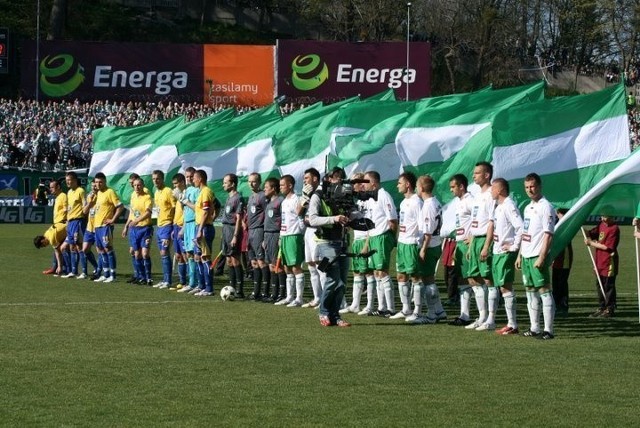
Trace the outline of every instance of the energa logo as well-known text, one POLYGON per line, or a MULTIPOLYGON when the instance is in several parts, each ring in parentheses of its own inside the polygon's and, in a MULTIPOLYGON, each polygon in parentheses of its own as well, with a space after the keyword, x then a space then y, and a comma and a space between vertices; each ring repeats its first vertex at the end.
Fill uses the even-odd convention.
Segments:
POLYGON ((75 59, 72 55, 66 54, 59 54, 54 56, 48 55, 41 61, 39 66, 40 74, 40 87, 42 92, 48 96, 53 97, 63 97, 73 92, 85 81, 84 68, 75 59))
POLYGON ((326 63, 322 61, 318 55, 314 54, 309 54, 304 56, 298 55, 292 62, 292 83, 295 88, 302 91, 309 91, 317 88, 325 82, 329 77, 328 67, 326 63))

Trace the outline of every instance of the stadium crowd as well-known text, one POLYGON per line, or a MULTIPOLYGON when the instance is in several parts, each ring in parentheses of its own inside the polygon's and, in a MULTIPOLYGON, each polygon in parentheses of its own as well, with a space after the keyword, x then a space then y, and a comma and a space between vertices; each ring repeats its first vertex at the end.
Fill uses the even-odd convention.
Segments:
MULTIPOLYGON (((471 178, 478 189, 473 195, 468 190, 469 180, 461 172, 450 177, 449 188, 454 197, 452 208, 445 211, 434 194, 435 179, 406 172, 398 176, 397 191, 403 200, 397 208, 390 194, 380 186, 380 175, 374 170, 353 175, 354 197, 343 188, 344 170, 336 167, 323 178, 315 168, 305 170, 301 196, 294 193, 295 179, 289 175, 263 181, 258 173, 249 174, 250 196, 245 200, 237 191, 238 177, 232 173, 224 175, 223 190, 228 194, 223 208, 207 184, 207 172, 189 167, 165 181, 165 173, 157 169, 152 175, 153 193, 139 175, 131 174, 128 180, 133 189, 128 216, 120 237, 128 239, 133 274, 126 282, 205 297, 215 296, 214 268, 220 256, 226 260, 228 271, 228 294, 244 300, 245 269, 250 270, 254 288, 248 299, 293 308, 318 308, 321 326, 349 327, 344 314, 375 316, 417 324, 433 324, 448 319, 434 278, 440 259, 446 268, 448 303, 461 311, 449 324, 477 331, 488 331, 503 335, 520 334, 516 313, 514 281, 516 268, 522 271, 530 325, 521 335, 548 340, 553 339, 557 300, 568 310, 568 288, 564 297, 552 293, 550 245, 557 219, 555 208, 543 197, 541 179, 535 172, 526 176, 523 183, 530 202, 521 213, 511 198, 508 181, 493 177, 493 166, 487 162, 476 163, 471 178), (151 261, 153 236, 161 259, 161 281, 154 282, 151 261), (352 259, 353 283, 350 305, 346 300, 347 252, 352 259), (221 222, 221 250, 216 258, 212 246, 216 231, 212 222, 219 217, 221 222), (502 299, 508 324, 498 329, 496 317, 502 299), (391 252, 396 250, 396 278, 390 276, 391 252), (304 302, 305 277, 314 298, 304 302), (353 242, 348 243, 346 228, 353 228, 353 242), (475 319, 470 315, 472 300, 478 313, 475 319), (402 307, 397 311, 396 290, 402 307), (177 261, 177 282, 172 269, 177 261)), ((33 240, 36 248, 51 246, 54 250, 53 266, 42 273, 112 284, 117 280, 113 225, 126 206, 108 186, 105 174, 97 173, 87 195, 74 172, 66 173, 66 194, 57 180, 48 184, 55 199, 53 225, 33 240), (97 260, 92 251, 94 244, 98 252, 97 260)), ((595 248, 599 276, 599 307, 591 316, 609 318, 615 314, 618 228, 604 212, 601 225, 589 232, 584 244, 595 248)))

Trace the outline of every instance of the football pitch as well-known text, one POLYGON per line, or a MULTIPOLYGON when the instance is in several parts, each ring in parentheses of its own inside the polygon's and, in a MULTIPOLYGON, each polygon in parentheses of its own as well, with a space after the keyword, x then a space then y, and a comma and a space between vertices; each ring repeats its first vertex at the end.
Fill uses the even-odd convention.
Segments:
MULTIPOLYGON (((618 309, 614 319, 587 318, 597 306, 594 277, 587 251, 579 238, 574 240, 574 263, 570 279, 570 313, 556 321, 556 340, 549 341, 471 331, 445 324, 416 326, 377 317, 345 316, 352 328, 320 327, 315 310, 283 307, 247 301, 223 302, 218 298, 202 298, 123 283, 132 270, 125 240, 120 238, 121 224, 115 230, 119 281, 109 285, 42 275, 51 262, 51 248, 36 250, 31 240, 47 226, 1 225, 0 236, 0 426, 355 426, 638 426, 640 326, 638 312, 634 243, 630 226, 622 227, 620 274, 618 278, 618 309)), ((529 326, 523 286, 516 283, 520 329, 529 326)), ((504 308, 499 308, 498 325, 505 323, 504 308)), ((216 278, 216 292, 226 283, 226 278, 216 278)), ((154 247, 154 272, 161 266, 154 247)), ((440 275, 441 296, 445 295, 440 275)))

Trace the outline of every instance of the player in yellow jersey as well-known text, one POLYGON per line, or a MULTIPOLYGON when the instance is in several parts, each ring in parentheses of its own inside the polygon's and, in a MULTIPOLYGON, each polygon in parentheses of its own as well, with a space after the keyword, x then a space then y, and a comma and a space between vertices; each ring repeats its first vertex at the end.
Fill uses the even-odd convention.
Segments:
POLYGON ((122 237, 129 235, 129 242, 132 249, 135 260, 134 267, 134 276, 139 284, 153 285, 151 277, 151 261, 149 251, 150 244, 153 232, 151 216, 153 203, 150 195, 145 192, 144 183, 141 177, 133 180, 134 193, 131 195, 129 216, 122 233, 122 237))
POLYGON ((62 272, 62 257, 60 248, 67 235, 66 230, 66 224, 62 223, 52 225, 43 235, 36 236, 33 241, 36 248, 42 248, 51 245, 54 250, 54 254, 57 264, 55 274, 58 275, 62 272))
POLYGON ((157 243, 160 253, 163 275, 163 280, 154 286, 155 288, 164 289, 170 288, 172 283, 172 265, 171 252, 173 228, 173 223, 175 211, 176 199, 173 194, 172 189, 165 185, 164 180, 164 172, 155 169, 152 174, 152 179, 155 187, 154 202, 158 213, 157 218, 157 243))
POLYGON ((203 170, 197 170, 194 174, 194 185, 200 189, 200 193, 195 204, 195 221, 197 226, 196 239, 196 244, 194 248, 194 257, 199 269, 200 285, 204 284, 204 289, 196 288, 189 293, 202 297, 213 296, 213 280, 210 269, 211 253, 212 245, 215 235, 215 230, 213 224, 213 220, 217 217, 218 211, 214 194, 207 185, 207 173, 203 170))
MULTIPOLYGON (((54 197, 53 216, 53 225, 66 225, 68 204, 67 195, 62 190, 60 183, 56 180, 52 180, 49 184, 49 188, 50 194, 54 197)), ((57 259, 54 254, 53 261, 53 269, 56 271, 53 276, 66 275, 69 271, 71 263, 68 251, 63 252, 61 247, 60 249, 61 256, 63 262, 60 269, 58 269, 57 259)))
MULTIPOLYGON (((184 218, 183 203, 176 203, 175 208, 173 232, 173 239, 175 246, 175 251, 178 267, 179 282, 178 286, 172 289, 179 289, 188 284, 187 273, 187 253, 184 244, 184 234, 183 230, 184 224, 184 218)), ((178 173, 172 177, 173 195, 176 200, 179 201, 184 197, 186 189, 186 180, 185 175, 178 173)))
POLYGON ((80 262, 82 269, 82 273, 76 278, 81 279, 88 278, 87 261, 91 263, 94 269, 94 273, 90 279, 94 280, 102 276, 102 259, 100 256, 97 261, 91 249, 95 242, 95 208, 92 204, 97 197, 98 189, 94 179, 92 180, 91 187, 91 191, 87 196, 83 210, 84 215, 87 216, 87 224, 83 236, 82 249, 80 253, 80 262))
MULTIPOLYGON (((132 265, 133 273, 132 277, 125 282, 135 284, 137 284, 145 282, 143 276, 140 276, 137 268, 138 264, 138 260, 136 258, 134 249, 130 245, 129 249, 129 253, 131 256, 131 261, 132 265)), ((132 189, 134 189, 134 184, 133 184, 135 180, 141 178, 137 173, 131 173, 129 176, 128 181, 132 189)), ((148 188, 144 187, 143 189, 145 194, 150 194, 148 188)), ((135 189, 134 191, 131 193, 135 193, 135 189)))
POLYGON ((113 225, 124 209, 124 207, 113 190, 107 187, 105 174, 99 171, 94 179, 98 189, 97 197, 88 205, 91 208, 95 207, 95 228, 96 246, 102 258, 103 268, 103 275, 94 281, 109 283, 114 281, 116 276, 116 258, 113 249, 113 225))
POLYGON ((65 174, 65 180, 68 188, 67 197, 67 237, 61 247, 63 255, 69 248, 70 252, 70 268, 64 278, 70 278, 78 275, 79 255, 85 227, 85 221, 86 217, 83 211, 83 207, 86 202, 85 190, 79 186, 78 178, 76 173, 72 171, 65 174))

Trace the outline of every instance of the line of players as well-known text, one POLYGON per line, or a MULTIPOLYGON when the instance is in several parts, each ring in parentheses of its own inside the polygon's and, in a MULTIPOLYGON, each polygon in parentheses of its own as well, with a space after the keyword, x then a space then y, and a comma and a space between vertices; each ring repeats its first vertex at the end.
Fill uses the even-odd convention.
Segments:
MULTIPOLYGON (((523 335, 552 340, 554 306, 546 260, 555 221, 555 211, 542 195, 540 177, 531 173, 525 180, 525 189, 531 201, 524 212, 524 222, 509 195, 508 181, 499 178, 492 181, 493 168, 488 162, 479 162, 473 170, 473 181, 481 189, 474 198, 467 190, 468 180, 460 173, 450 179, 450 190, 454 196, 456 261, 468 283, 460 286, 461 313, 450 324, 480 331, 496 330, 495 318, 500 293, 505 303, 508 324, 496 332, 506 335, 519 333, 515 312, 514 267, 522 268, 531 326, 523 335), (479 316, 475 321, 470 318, 470 303, 473 292, 479 316), (540 329, 539 312, 544 316, 544 329, 540 329)), ((352 252, 377 251, 367 259, 354 258, 353 301, 341 311, 383 316, 415 323, 433 323, 446 318, 435 282, 435 269, 441 254, 441 238, 450 232, 442 230, 443 218, 441 203, 433 196, 434 180, 428 176, 416 177, 410 173, 400 174, 396 188, 403 197, 398 216, 392 197, 381 187, 379 173, 371 171, 354 177, 366 179, 369 183, 357 184, 354 190, 378 191, 378 199, 361 202, 360 209, 376 226, 368 232, 355 231, 352 252), (401 310, 395 313, 395 291, 389 273, 391 254, 397 240, 396 268, 401 310), (359 309, 365 284, 367 305, 359 309), (426 315, 421 314, 423 302, 427 307, 426 315)), ((253 291, 249 298, 292 307, 318 307, 323 279, 315 253, 315 229, 305 224, 304 215, 310 196, 320 185, 320 172, 311 168, 305 171, 303 193, 299 196, 294 192, 295 180, 291 175, 267 179, 262 191, 260 174, 252 173, 248 181, 251 191, 245 212, 243 200, 237 190, 238 176, 228 173, 223 180, 223 189, 229 194, 222 215, 222 254, 228 260, 230 285, 237 289, 237 297, 244 298, 244 274, 240 258, 243 228, 248 232, 248 252, 253 274, 253 291), (314 299, 306 304, 302 299, 304 288, 303 262, 307 264, 314 299)), ((204 297, 213 295, 212 259, 213 223, 221 208, 207 184, 206 171, 187 168, 184 173, 172 177, 173 190, 164 185, 164 172, 155 170, 152 177, 156 191, 153 202, 142 180, 134 173, 129 179, 134 191, 130 203, 130 213, 121 236, 129 238, 134 276, 128 282, 152 285, 149 251, 153 233, 151 223, 153 209, 157 210, 157 242, 162 262, 163 280, 153 286, 204 297), (171 243, 175 243, 179 282, 175 288, 172 284, 171 243)), ((54 208, 54 225, 34 242, 38 248, 50 243, 54 248, 55 272, 66 277, 87 278, 87 261, 94 266, 94 279, 99 282, 113 282, 116 276, 116 259, 113 250, 113 224, 124 208, 114 192, 106 186, 106 176, 98 172, 86 199, 74 172, 66 175, 68 194, 62 193, 59 183, 51 182, 51 191, 56 197, 54 208), (91 247, 95 243, 99 259, 92 258, 91 247)), ((337 180, 344 178, 344 171, 337 169, 330 174, 337 180)))

